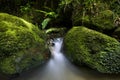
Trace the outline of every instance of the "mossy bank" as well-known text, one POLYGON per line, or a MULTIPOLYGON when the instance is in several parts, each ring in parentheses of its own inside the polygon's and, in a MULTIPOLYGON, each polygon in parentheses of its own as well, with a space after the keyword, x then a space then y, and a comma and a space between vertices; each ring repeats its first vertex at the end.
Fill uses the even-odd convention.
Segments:
POLYGON ((38 65, 42 63, 47 59, 45 55, 46 48, 45 47, 45 40, 44 36, 45 34, 37 28, 37 27, 21 18, 4 13, 0 13, 0 72, 1 72, 5 74, 14 74, 19 73, 25 70, 27 70, 38 65))
POLYGON ((66 54, 69 59, 75 63, 79 65, 82 63, 83 63, 90 67, 99 71, 99 72, 106 73, 119 73, 120 71, 120 43, 115 39, 106 35, 90 29, 86 28, 82 26, 78 26, 80 27, 74 27, 66 34, 64 42, 65 44, 65 48, 66 54))

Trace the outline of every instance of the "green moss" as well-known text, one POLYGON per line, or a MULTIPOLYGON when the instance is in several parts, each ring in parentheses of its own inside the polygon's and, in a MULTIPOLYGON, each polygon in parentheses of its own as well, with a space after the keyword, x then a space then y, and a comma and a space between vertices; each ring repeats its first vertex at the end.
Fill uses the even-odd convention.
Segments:
POLYGON ((114 27, 114 21, 115 17, 114 16, 114 12, 113 12, 110 10, 104 10, 106 11, 102 11, 98 13, 99 14, 94 17, 92 17, 92 24, 96 26, 96 29, 101 30, 101 31, 114 29, 115 25, 114 27))
POLYGON ((79 65, 82 63, 84 63, 90 67, 99 71, 103 73, 116 73, 120 72, 120 43, 115 39, 103 34, 93 30, 88 29, 84 27, 75 27, 73 28, 69 31, 65 37, 65 46, 66 54, 70 59, 71 60, 79 65))
POLYGON ((1 60, 0 65, 0 70, 5 74, 13 74, 22 72, 26 70, 28 70, 43 63, 45 61, 45 57, 42 53, 44 52, 40 50, 36 50, 35 52, 35 48, 31 48, 31 49, 18 52, 17 54, 10 56, 1 60))
POLYGON ((46 49, 45 46, 45 33, 39 30, 37 27, 30 23, 26 21, 21 18, 16 17, 5 13, 0 13, 0 66, 1 64, 0 69, 1 71, 6 74, 14 74, 18 72, 21 72, 30 68, 34 66, 32 65, 37 65, 41 62, 45 60, 46 60, 44 56, 46 54, 43 54, 46 49), (16 61, 17 59, 17 63, 16 61))
POLYGON ((16 73, 15 64, 11 63, 14 62, 13 59, 14 57, 13 56, 9 58, 5 58, 2 62, 1 60, 0 66, 0 70, 1 69, 3 73, 11 74, 16 73))
POLYGON ((91 29, 98 30, 96 31, 102 32, 108 34, 106 33, 110 34, 108 32, 114 29, 115 28, 114 23, 115 18, 119 15, 116 13, 120 10, 119 9, 115 9, 115 8, 111 10, 110 6, 112 5, 110 4, 114 4, 114 1, 106 1, 108 2, 99 0, 95 1, 94 0, 86 1, 88 0, 84 1, 80 0, 75 1, 73 0, 71 1, 72 3, 70 5, 72 4, 72 11, 71 9, 72 15, 72 24, 75 26, 85 26, 91 29), (113 10, 118 10, 117 12, 113 10), (83 6, 84 4, 84 8, 83 6))
MULTIPOLYGON (((7 55, 11 55, 11 53, 17 52, 17 51, 29 48, 30 47, 34 44, 35 39, 32 37, 34 37, 32 33, 26 29, 21 29, 17 28, 13 30, 9 29, 5 32, 0 33, 0 49, 1 53, 7 53, 5 54, 7 55)), ((1 55, 3 54, 0 54, 0 56, 1 55)))

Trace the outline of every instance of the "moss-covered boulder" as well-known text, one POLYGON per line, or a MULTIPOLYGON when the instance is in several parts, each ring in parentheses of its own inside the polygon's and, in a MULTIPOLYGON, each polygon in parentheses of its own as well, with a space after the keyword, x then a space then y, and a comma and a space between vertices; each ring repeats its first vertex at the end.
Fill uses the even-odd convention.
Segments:
POLYGON ((107 10, 99 12, 99 14, 98 14, 94 17, 91 18, 93 26, 94 25, 95 25, 97 30, 103 31, 108 30, 106 31, 111 30, 115 28, 114 22, 115 18, 114 12, 113 12, 110 10, 107 10))
POLYGON ((68 9, 66 7, 67 5, 68 7, 72 5, 71 9, 72 15, 72 17, 70 19, 72 20, 72 24, 75 26, 85 26, 91 29, 98 30, 96 31, 102 32, 108 34, 109 34, 109 32, 113 31, 114 27, 115 29, 114 21, 117 16, 119 16, 119 9, 117 6, 118 6, 118 2, 114 1, 116 0, 112 1, 110 1, 96 0, 98 1, 92 0, 87 1, 89 0, 82 1, 84 0, 67 0, 69 1, 61 0, 66 2, 63 3, 65 3, 65 8, 63 9, 67 11, 68 9), (112 5, 115 4, 117 5, 112 5), (117 9, 118 11, 116 11, 117 9))
POLYGON ((88 27, 89 28, 91 28, 98 31, 103 32, 109 31, 114 29, 115 28, 114 21, 116 17, 114 12, 110 10, 105 10, 101 11, 96 13, 97 14, 91 15, 90 14, 84 15, 80 14, 75 18, 73 14, 73 24, 76 25, 84 25, 88 27))
POLYGON ((73 28, 66 34, 64 42, 65 44, 65 48, 66 54, 70 60, 74 62, 79 65, 82 63, 83 63, 94 69, 98 70, 99 72, 106 73, 119 73, 120 71, 120 43, 115 39, 103 34, 93 30, 83 27, 75 27, 73 28))
POLYGON ((98 0, 97 1, 91 0, 87 1, 79 0, 80 1, 76 0, 71 0, 71 2, 73 6, 73 12, 72 10, 73 14, 72 16, 73 24, 74 25, 79 25, 83 24, 81 25, 91 24, 91 22, 90 22, 92 17, 96 17, 97 14, 99 14, 99 12, 106 10, 110 9, 109 8, 108 6, 109 4, 107 3, 111 1, 106 2, 108 1, 104 1, 98 0))
POLYGON ((30 23, 26 21, 21 18, 4 13, 0 13, 0 72, 7 74, 12 74, 19 73, 25 70, 27 70, 38 65, 42 63, 46 60, 45 52, 46 50, 45 45, 45 41, 44 37, 45 34, 37 28, 37 27, 30 23))

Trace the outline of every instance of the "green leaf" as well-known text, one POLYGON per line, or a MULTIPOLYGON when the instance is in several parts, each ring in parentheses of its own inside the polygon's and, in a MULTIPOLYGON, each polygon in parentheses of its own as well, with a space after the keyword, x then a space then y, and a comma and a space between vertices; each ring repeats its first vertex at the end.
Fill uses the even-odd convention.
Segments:
POLYGON ((46 18, 46 20, 45 18, 41 24, 42 26, 42 29, 45 29, 47 25, 51 20, 50 18, 46 18))

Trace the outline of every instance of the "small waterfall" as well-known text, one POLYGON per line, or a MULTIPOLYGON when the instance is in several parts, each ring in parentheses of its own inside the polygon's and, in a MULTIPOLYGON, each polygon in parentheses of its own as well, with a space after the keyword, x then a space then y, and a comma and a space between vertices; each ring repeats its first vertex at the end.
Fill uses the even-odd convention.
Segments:
POLYGON ((78 72, 79 71, 75 69, 74 66, 73 67, 70 63, 65 57, 61 51, 63 40, 62 38, 57 38, 53 40, 53 44, 55 44, 53 46, 49 46, 49 47, 52 57, 46 66, 46 69, 44 73, 46 75, 43 75, 42 79, 39 80, 85 80, 83 78, 75 74, 74 72, 78 72))

